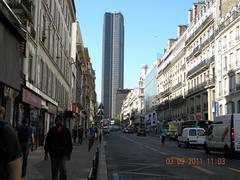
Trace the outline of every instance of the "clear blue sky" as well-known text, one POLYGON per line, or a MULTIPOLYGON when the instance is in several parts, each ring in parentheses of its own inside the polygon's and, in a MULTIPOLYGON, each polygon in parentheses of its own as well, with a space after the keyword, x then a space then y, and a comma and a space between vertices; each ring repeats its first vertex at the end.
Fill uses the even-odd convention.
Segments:
POLYGON ((137 87, 137 82, 141 72, 141 66, 144 64, 151 66, 156 59, 158 54, 163 54, 163 49, 167 47, 167 40, 170 38, 177 38, 177 26, 180 24, 187 24, 188 10, 192 8, 192 4, 199 0, 75 0, 75 4, 77 13, 77 20, 79 21, 84 44, 89 49, 89 53, 93 67, 96 73, 96 92, 98 101, 101 101, 101 94, 102 50, 103 17, 105 12, 121 12, 124 17, 125 34, 124 74, 124 88, 132 88, 137 87))

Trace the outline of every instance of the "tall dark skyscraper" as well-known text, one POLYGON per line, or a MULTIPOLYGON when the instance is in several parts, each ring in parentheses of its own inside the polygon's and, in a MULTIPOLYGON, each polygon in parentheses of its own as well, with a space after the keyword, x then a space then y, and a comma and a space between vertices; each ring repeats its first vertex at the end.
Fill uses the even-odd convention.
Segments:
POLYGON ((113 118, 119 110, 116 109, 118 101, 117 100, 117 89, 123 89, 124 65, 124 19, 122 13, 105 13, 104 17, 103 34, 103 39, 102 74, 102 101, 104 105, 104 114, 106 118, 113 118))

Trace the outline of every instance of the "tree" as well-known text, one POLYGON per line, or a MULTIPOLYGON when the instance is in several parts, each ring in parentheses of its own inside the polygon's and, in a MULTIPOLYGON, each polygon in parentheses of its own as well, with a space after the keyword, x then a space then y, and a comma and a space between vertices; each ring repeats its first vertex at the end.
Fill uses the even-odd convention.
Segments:
POLYGON ((118 124, 119 126, 120 122, 120 113, 119 113, 117 114, 116 114, 114 118, 115 122, 115 124, 118 124))

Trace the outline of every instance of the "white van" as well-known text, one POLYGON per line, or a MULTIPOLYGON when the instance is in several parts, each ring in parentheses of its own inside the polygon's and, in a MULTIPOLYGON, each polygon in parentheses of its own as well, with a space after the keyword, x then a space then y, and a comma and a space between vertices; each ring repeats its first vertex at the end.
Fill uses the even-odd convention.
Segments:
POLYGON ((179 137, 178 135, 178 147, 182 146, 180 145, 185 143, 186 147, 199 145, 203 146, 204 145, 206 136, 205 135, 205 130, 202 128, 184 128, 182 133, 179 137))
POLYGON ((205 145, 205 153, 207 154, 211 151, 220 151, 225 153, 226 157, 230 157, 235 154, 240 153, 240 114, 229 114, 222 116, 216 117, 214 122, 210 126, 207 131, 207 135, 205 145))

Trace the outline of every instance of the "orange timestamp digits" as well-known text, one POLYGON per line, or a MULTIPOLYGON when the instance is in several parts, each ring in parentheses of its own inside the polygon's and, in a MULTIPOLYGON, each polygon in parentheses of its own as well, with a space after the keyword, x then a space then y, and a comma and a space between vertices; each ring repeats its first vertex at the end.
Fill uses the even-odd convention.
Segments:
POLYGON ((208 165, 217 165, 222 166, 226 164, 225 159, 224 157, 214 158, 208 158, 203 160, 203 158, 197 157, 167 157, 165 160, 165 164, 169 166, 170 165, 175 165, 182 166, 186 165, 191 166, 198 166, 203 165, 203 161, 204 162, 208 165))
POLYGON ((217 158, 207 158, 207 164, 210 165, 215 165, 224 166, 226 162, 225 158, 223 157, 219 157, 217 158))

